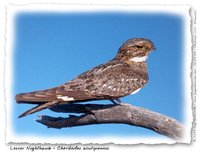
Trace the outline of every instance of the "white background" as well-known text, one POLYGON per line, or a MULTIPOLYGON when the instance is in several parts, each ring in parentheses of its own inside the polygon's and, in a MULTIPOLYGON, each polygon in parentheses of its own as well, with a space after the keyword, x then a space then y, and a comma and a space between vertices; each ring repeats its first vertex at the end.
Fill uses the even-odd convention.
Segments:
MULTIPOLYGON (((1 69, 0 78, 0 86, 1 84, 0 93, 0 105, 1 103, 0 112, 1 121, 0 128, 0 137, 1 141, 0 146, 0 151, 2 152, 11 151, 9 145, 5 144, 5 140, 6 134, 5 136, 6 123, 5 112, 6 114, 5 105, 5 98, 3 94, 4 92, 4 66, 5 58, 4 60, 5 54, 5 44, 6 36, 5 38, 6 20, 6 5, 9 4, 20 4, 45 3, 69 3, 70 5, 70 1, 66 0, 29 0, 28 2, 25 0, 10 0, 6 1, 4 0, 0 0, 0 55, 0 71, 1 69)), ((190 145, 175 145, 169 146, 165 145, 157 146, 146 146, 142 145, 132 146, 110 146, 110 151, 115 152, 117 151, 122 152, 122 151, 127 152, 161 152, 159 151, 166 152, 176 152, 178 151, 183 152, 183 151, 196 153, 195 152, 200 152, 200 135, 198 131, 200 130, 198 123, 200 115, 198 110, 200 110, 198 105, 200 104, 196 103, 196 109, 197 123, 195 141, 190 145)), ((198 0, 175 0, 177 1, 171 0, 166 1, 162 4, 161 1, 157 0, 146 1, 142 0, 138 1, 132 0, 103 0, 99 1, 85 0, 81 2, 81 0, 73 0, 72 4, 127 4, 152 4, 157 5, 155 4, 180 5, 187 4, 192 5, 193 9, 197 11, 197 25, 199 26, 198 14, 200 10, 199 9, 200 4, 199 4, 198 0)), ((197 58, 196 56, 197 62, 197 71, 196 78, 197 78, 199 78, 199 70, 198 72, 199 64, 199 44, 197 44, 197 49, 196 47, 197 54, 197 58)), ((200 90, 199 81, 199 80, 197 79, 196 87, 197 89, 197 103, 199 99, 198 90, 199 88, 200 90)), ((197 38, 196 42, 198 42, 199 41, 198 37, 200 33, 199 29, 198 28, 196 32, 197 38)), ((24 151, 19 151, 21 152, 25 152, 26 150, 24 151)), ((36 151, 39 152, 43 152, 41 151, 36 151)), ((71 151, 69 152, 73 152, 75 151, 71 151)), ((107 152, 109 151, 105 151, 103 152, 107 152)), ((63 151, 58 151, 61 152, 63 151)))

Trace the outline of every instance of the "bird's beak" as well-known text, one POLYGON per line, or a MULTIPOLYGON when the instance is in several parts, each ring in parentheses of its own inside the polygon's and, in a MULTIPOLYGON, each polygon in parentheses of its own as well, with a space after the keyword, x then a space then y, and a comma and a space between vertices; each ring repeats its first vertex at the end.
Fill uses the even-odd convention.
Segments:
POLYGON ((146 43, 146 47, 151 51, 152 50, 156 50, 156 49, 153 43, 150 44, 149 42, 147 45, 146 43))

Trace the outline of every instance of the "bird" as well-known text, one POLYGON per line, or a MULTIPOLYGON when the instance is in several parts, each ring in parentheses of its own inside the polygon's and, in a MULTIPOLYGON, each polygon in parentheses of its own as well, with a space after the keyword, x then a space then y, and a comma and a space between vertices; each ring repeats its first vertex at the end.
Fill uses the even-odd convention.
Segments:
POLYGON ((85 72, 79 75, 73 79, 67 82, 56 87, 51 88, 43 90, 41 90, 25 93, 16 94, 15 99, 18 104, 24 104, 22 103, 31 104, 38 104, 34 107, 21 114, 19 117, 20 118, 39 111, 48 108, 50 108, 56 105, 67 104, 78 102, 83 102, 95 100, 110 100, 114 104, 120 104, 121 102, 120 98, 128 95, 137 93, 141 89, 146 85, 149 79, 148 74, 148 70, 146 61, 151 51, 156 49, 153 43, 150 39, 142 38, 131 38, 124 42, 120 47, 115 57, 109 61, 103 64, 96 66, 85 72))

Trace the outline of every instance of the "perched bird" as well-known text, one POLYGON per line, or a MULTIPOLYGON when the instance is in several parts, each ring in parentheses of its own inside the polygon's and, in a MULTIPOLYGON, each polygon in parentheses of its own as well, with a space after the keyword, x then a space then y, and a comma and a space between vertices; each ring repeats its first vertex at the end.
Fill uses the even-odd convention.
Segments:
POLYGON ((111 60, 104 64, 95 67, 77 76, 77 77, 70 81, 57 87, 52 88, 44 90, 42 90, 26 93, 17 94, 15 98, 18 103, 39 104, 37 106, 27 111, 18 117, 23 117, 29 114, 34 113, 43 109, 52 107, 52 106, 66 103, 81 102, 93 100, 109 100, 115 103, 121 103, 119 98, 138 92, 148 81, 148 73, 146 61, 150 52, 155 49, 154 45, 149 39, 141 38, 133 38, 135 39, 130 39, 123 43, 114 59, 111 60))

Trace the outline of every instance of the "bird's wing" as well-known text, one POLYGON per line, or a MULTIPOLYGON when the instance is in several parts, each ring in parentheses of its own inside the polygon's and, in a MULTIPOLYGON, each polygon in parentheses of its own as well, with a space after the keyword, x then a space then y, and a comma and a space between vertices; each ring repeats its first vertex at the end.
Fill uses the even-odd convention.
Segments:
POLYGON ((54 101, 68 102, 81 101, 92 100, 107 99, 125 96, 144 85, 147 81, 146 76, 142 76, 139 70, 135 70, 131 67, 129 65, 125 65, 119 62, 113 61, 98 66, 80 75, 74 79, 60 86, 54 88, 27 93, 24 93, 16 95, 16 101, 19 103, 29 103, 40 104, 45 102, 54 101))
POLYGON ((148 79, 148 75, 146 67, 146 65, 143 65, 144 63, 140 65, 135 66, 131 66, 128 64, 122 63, 119 61, 114 60, 104 64, 103 64, 88 71, 84 73, 77 77, 74 81, 75 81, 76 83, 76 79, 80 79, 82 84, 78 85, 75 83, 74 87, 70 87, 70 88, 74 88, 74 90, 78 90, 78 89, 86 91, 91 95, 98 98, 99 99, 110 99, 122 97, 128 95, 138 89, 142 87, 147 83, 148 79))

